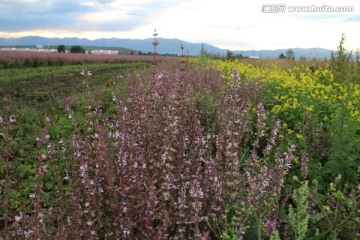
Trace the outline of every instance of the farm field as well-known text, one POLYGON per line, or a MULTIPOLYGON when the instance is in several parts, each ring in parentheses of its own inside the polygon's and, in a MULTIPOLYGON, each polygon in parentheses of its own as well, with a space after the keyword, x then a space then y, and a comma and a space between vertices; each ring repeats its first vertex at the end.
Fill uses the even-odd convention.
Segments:
MULTIPOLYGON (((67 53, 53 53, 31 52, 4 51, 0 51, 0 69, 28 67, 55 66, 61 66, 69 64, 81 64, 99 62, 108 63, 119 62, 117 63, 126 62, 140 61, 145 62, 151 62, 154 56, 146 55, 131 55, 109 54, 89 54, 67 53)), ((158 61, 165 61, 171 59, 171 57, 157 56, 158 61)))
POLYGON ((76 57, 59 60, 58 55, 48 58, 43 55, 12 56, 0 52, 0 108, 0 239, 88 239, 357 239, 360 235, 359 199, 360 153, 360 63, 359 58, 348 58, 344 52, 337 52, 331 60, 318 62, 315 70, 309 61, 275 60, 252 61, 248 59, 226 60, 204 55, 194 58, 135 58, 110 59, 92 55, 90 60, 76 57))

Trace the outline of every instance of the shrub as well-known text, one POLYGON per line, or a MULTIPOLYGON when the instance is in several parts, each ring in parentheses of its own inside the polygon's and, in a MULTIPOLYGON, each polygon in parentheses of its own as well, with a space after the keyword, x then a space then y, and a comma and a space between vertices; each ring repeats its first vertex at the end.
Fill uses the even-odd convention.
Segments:
POLYGON ((80 46, 76 45, 78 46, 74 46, 70 47, 70 52, 73 53, 85 53, 85 49, 84 49, 80 46))

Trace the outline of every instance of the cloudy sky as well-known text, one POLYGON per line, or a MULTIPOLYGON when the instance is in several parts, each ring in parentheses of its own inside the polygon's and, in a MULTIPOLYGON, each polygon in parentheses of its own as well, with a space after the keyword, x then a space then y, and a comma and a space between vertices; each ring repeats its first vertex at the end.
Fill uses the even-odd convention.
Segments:
POLYGON ((225 49, 236 50, 293 48, 297 47, 310 48, 321 47, 335 50, 343 32, 346 34, 346 48, 355 50, 360 48, 360 1, 354 0, 335 1, 331 0, 289 0, 285 1, 275 0, 257 0, 253 1, 227 0, 214 1, 210 0, 0 0, 0 38, 29 36, 64 37, 78 37, 91 39, 104 38, 126 38, 143 39, 151 37, 154 29, 159 33, 159 37, 170 38, 178 38, 185 41, 208 43, 225 49), (348 6, 352 8, 352 12, 306 12, 302 11, 292 12, 290 8, 296 6, 312 7, 325 6, 330 7, 348 6))

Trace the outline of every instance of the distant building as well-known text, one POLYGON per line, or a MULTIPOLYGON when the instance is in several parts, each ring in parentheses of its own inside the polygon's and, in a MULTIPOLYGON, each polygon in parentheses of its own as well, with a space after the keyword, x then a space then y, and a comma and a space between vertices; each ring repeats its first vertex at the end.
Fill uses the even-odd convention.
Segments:
MULTIPOLYGON (((37 48, 39 47, 35 48, 20 48, 8 47, 6 48, 1 48, 0 51, 8 51, 25 52, 43 52, 47 53, 48 51, 48 53, 53 52, 57 52, 57 49, 51 49, 37 48)), ((38 46, 40 46, 39 44, 38 46)))
POLYGON ((118 50, 108 50, 98 49, 94 49, 96 50, 91 50, 90 53, 95 54, 106 54, 115 55, 119 54, 118 50))

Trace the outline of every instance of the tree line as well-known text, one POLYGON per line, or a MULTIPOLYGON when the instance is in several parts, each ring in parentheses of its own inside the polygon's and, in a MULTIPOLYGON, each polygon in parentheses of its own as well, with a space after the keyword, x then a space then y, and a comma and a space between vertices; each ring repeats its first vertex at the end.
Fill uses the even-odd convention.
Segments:
MULTIPOLYGON (((74 46, 71 46, 69 50, 72 53, 84 53, 87 51, 84 48, 78 45, 74 46)), ((64 53, 66 52, 66 48, 65 45, 58 45, 57 51, 60 53, 64 53)))

